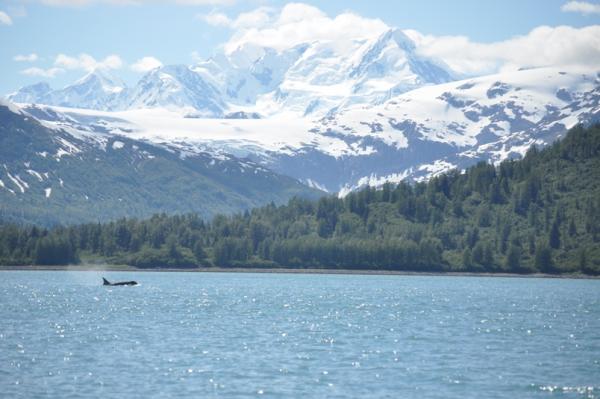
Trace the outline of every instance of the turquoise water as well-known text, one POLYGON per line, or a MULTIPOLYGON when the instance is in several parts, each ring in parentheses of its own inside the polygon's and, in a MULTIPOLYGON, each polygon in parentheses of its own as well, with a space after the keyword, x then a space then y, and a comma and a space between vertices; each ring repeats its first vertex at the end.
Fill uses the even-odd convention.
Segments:
POLYGON ((270 274, 38 272, 0 272, 0 396, 8 398, 145 397, 281 397, 452 398, 600 398, 600 280, 444 277, 270 274), (139 280, 140 287, 102 287, 101 275, 113 280, 139 280))

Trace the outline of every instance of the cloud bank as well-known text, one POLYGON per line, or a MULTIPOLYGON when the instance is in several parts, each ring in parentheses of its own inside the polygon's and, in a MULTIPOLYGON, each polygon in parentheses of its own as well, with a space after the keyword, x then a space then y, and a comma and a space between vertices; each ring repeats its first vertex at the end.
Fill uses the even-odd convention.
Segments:
POLYGON ((512 69, 551 66, 600 66, 600 26, 594 25, 581 28, 562 26, 555 27, 541 26, 534 29, 527 34, 502 41, 490 43, 482 43, 474 42, 463 36, 441 36, 423 35, 415 31, 405 31, 416 43, 418 52, 424 55, 441 59, 457 72, 469 75, 492 73, 508 69, 512 69))
POLYGON ((236 18, 230 19, 224 15, 213 16, 213 20, 234 29, 234 33, 224 47, 226 52, 230 53, 239 47, 247 44, 283 50, 293 47, 299 44, 319 40, 327 40, 342 47, 354 40, 378 35, 390 28, 380 19, 365 18, 351 12, 344 12, 332 18, 316 7, 301 3, 289 3, 278 11, 271 8, 262 7, 250 12, 240 14, 236 18), (228 25, 224 22, 229 20, 228 25))
MULTIPOLYGON (((465 36, 437 36, 424 34, 414 30, 403 30, 415 43, 419 54, 441 60, 458 73, 469 76, 493 73, 508 69, 567 65, 600 66, 600 24, 580 28, 565 26, 540 26, 523 35, 496 42, 487 43, 475 42, 465 36)), ((301 3, 290 3, 279 9, 264 7, 232 17, 220 12, 214 12, 197 17, 210 25, 229 28, 233 31, 230 38, 223 46, 226 53, 230 54, 240 47, 269 47, 281 51, 303 43, 317 41, 327 41, 343 49, 345 44, 356 40, 373 39, 392 28, 379 19, 366 18, 347 11, 332 18, 316 7, 301 3)), ((588 3, 571 1, 562 7, 578 7, 588 3)), ((588 13, 596 9, 586 8, 588 13)))

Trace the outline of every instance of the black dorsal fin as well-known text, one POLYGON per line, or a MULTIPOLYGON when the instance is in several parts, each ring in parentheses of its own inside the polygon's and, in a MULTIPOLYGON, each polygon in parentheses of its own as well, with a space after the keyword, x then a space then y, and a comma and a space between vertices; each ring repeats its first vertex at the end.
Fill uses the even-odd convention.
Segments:
POLYGON ((103 277, 103 285, 110 285, 110 283, 107 279, 103 277))

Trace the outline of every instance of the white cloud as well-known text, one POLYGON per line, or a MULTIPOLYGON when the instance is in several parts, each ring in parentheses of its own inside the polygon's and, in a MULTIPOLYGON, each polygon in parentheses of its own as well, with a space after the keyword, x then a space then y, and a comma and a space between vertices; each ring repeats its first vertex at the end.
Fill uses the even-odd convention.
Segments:
MULTIPOLYGON (((229 6, 235 4, 237 0, 175 0, 173 1, 163 0, 162 3, 167 3, 171 2, 182 5, 193 5, 204 6, 208 5, 217 6, 229 6)), ((161 2, 160 0, 156 2, 161 2)))
POLYGON ((241 14, 233 20, 231 27, 236 29, 232 37, 225 45, 225 50, 230 53, 243 44, 269 47, 281 50, 293 47, 298 44, 318 40, 327 40, 343 46, 343 44, 361 38, 372 37, 382 33, 389 28, 384 22, 378 19, 365 18, 350 12, 345 12, 332 18, 316 7, 301 3, 289 3, 283 7, 279 13, 270 8, 262 7, 252 12, 241 14))
POLYGON ((126 0, 71 0, 40 0, 41 3, 45 5, 59 7, 80 7, 89 5, 102 3, 106 4, 119 5, 129 5, 140 4, 136 1, 126 0))
POLYGON ((80 7, 97 4, 125 6, 132 5, 141 5, 150 3, 159 4, 172 4, 188 6, 205 6, 209 5, 214 6, 228 6, 234 4, 236 0, 36 0, 39 2, 48 6, 63 7, 80 7))
POLYGON ((150 56, 146 56, 138 60, 133 64, 129 67, 134 71, 144 73, 154 69, 163 66, 162 62, 155 58, 150 56))
POLYGON ((445 62, 456 71, 468 75, 477 75, 497 72, 504 69, 513 69, 527 67, 574 65, 596 66, 600 65, 600 25, 595 25, 581 28, 562 26, 555 27, 541 26, 534 29, 526 35, 516 37, 503 41, 488 43, 473 42, 469 38, 462 36, 439 36, 423 35, 415 31, 404 31, 417 43, 417 51, 423 55, 438 58, 445 62))
POLYGON ((20 54, 13 57, 13 60, 19 62, 34 62, 38 60, 39 58, 37 54, 35 53, 30 53, 32 54, 22 55, 20 54))
POLYGON ((570 1, 562 5, 561 10, 565 12, 575 12, 580 13, 585 15, 594 14, 600 14, 600 4, 594 4, 589 2, 583 1, 570 1))
POLYGON ((280 14, 278 23, 282 25, 290 23, 306 21, 306 20, 327 18, 326 14, 322 11, 316 7, 307 4, 301 3, 290 3, 283 7, 280 14))
POLYGON ((213 12, 206 14, 200 14, 196 17, 203 21, 212 26, 216 26, 231 27, 233 22, 226 14, 218 12, 213 12))
POLYGON ((224 13, 214 11, 207 14, 199 14, 197 18, 213 26, 220 26, 235 29, 240 29, 259 28, 264 26, 271 22, 272 16, 274 12, 273 8, 261 7, 252 11, 239 14, 235 19, 231 19, 224 13))
MULTIPOLYGON (((122 67, 123 63, 120 57, 116 55, 109 55, 102 60, 98 61, 93 57, 84 53, 74 57, 62 54, 56 56, 53 66, 47 69, 36 67, 31 67, 20 71, 21 74, 32 76, 38 76, 48 78, 53 78, 58 74, 63 73, 67 70, 82 70, 88 72, 98 69, 118 69, 122 67)), ((18 55, 13 58, 15 61, 32 62, 40 58, 34 53, 27 55, 18 55)))
POLYGON ((6 13, 2 11, 0 11, 0 25, 12 25, 12 20, 10 16, 6 13))
POLYGON ((64 54, 59 54, 56 58, 54 63, 55 67, 67 69, 81 69, 90 72, 96 69, 118 69, 122 67, 123 63, 120 57, 116 55, 110 55, 100 61, 98 61, 91 56, 85 53, 75 57, 68 56, 64 54))
POLYGON ((41 68, 36 67, 33 67, 22 70, 21 73, 30 76, 38 76, 48 78, 53 78, 59 73, 65 72, 64 71, 64 69, 55 67, 47 69, 46 70, 41 68))
POLYGON ((233 22, 232 27, 236 29, 244 29, 261 28, 271 22, 274 10, 270 8, 266 7, 262 7, 252 11, 239 14, 237 18, 233 22))

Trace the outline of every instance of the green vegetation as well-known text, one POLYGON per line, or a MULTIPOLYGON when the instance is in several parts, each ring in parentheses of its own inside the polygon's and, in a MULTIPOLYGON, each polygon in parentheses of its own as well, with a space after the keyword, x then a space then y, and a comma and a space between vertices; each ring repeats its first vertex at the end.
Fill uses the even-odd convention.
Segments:
POLYGON ((179 216, 156 215, 147 220, 124 219, 104 224, 87 224, 50 230, 9 225, 0 228, 0 262, 16 264, 77 262, 79 258, 100 257, 110 263, 123 263, 145 267, 169 266, 182 267, 209 266, 374 269, 386 270, 545 273, 581 272, 600 275, 600 124, 589 128, 576 127, 561 141, 541 151, 532 146, 523 160, 507 160, 496 167, 482 162, 463 173, 455 171, 436 177, 426 183, 385 185, 381 189, 365 188, 342 199, 332 196, 313 201, 294 198, 285 206, 270 205, 230 217, 218 216, 208 223, 195 214, 179 216))

